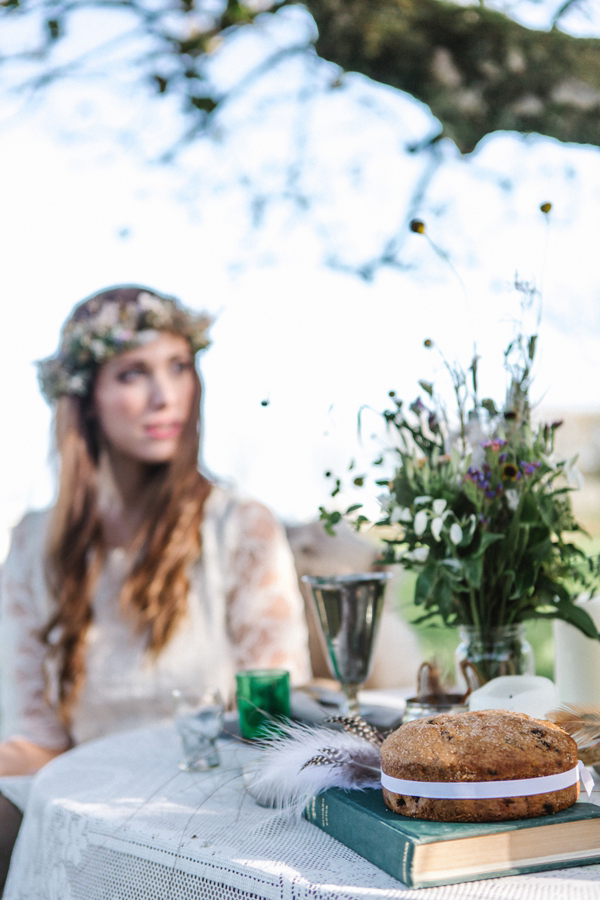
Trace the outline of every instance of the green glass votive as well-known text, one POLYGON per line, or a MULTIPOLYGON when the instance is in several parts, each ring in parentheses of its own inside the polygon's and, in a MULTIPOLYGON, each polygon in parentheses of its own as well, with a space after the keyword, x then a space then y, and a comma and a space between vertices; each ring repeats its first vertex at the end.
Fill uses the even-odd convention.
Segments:
POLYGON ((241 736, 251 740, 262 737, 268 737, 270 731, 276 728, 277 717, 290 717, 290 675, 288 671, 279 669, 256 669, 240 671, 236 674, 237 690, 237 701, 241 736))

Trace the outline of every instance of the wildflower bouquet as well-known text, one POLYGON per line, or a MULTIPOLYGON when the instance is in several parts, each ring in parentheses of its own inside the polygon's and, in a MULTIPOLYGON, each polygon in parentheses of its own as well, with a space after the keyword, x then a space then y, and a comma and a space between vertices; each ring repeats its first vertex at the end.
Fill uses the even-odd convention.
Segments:
MULTIPOLYGON (((447 626, 469 625, 485 635, 495 629, 534 618, 564 619, 592 638, 600 637, 591 618, 574 600, 579 590, 591 588, 598 574, 598 560, 592 560, 565 534, 583 531, 573 517, 570 500, 575 461, 557 460, 554 453, 555 433, 561 422, 532 426, 528 395, 537 337, 518 334, 505 351, 504 360, 510 382, 504 404, 499 409, 491 398, 478 399, 478 359, 476 355, 467 371, 443 361, 450 376, 457 405, 457 421, 454 427, 432 384, 421 380, 422 396, 408 406, 390 391, 393 407, 382 413, 393 440, 394 471, 392 477, 379 479, 381 516, 375 524, 381 527, 385 548, 383 562, 400 564, 417 572, 415 602, 422 610, 418 624, 440 617, 447 626)), ((330 530, 342 514, 321 509, 321 517, 330 530)), ((345 512, 353 514, 358 527, 368 521, 356 503, 345 512)))

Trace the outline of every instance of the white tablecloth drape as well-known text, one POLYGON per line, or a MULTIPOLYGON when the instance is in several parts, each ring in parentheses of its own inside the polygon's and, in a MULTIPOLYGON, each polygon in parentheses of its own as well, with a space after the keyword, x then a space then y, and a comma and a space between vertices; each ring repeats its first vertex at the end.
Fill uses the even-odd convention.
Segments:
POLYGON ((168 725, 113 736, 85 744, 52 761, 33 781, 22 829, 15 849, 5 893, 6 900, 249 900, 364 900, 370 898, 413 900, 585 900, 597 900, 600 895, 600 865, 589 866, 419 890, 407 888, 304 820, 292 823, 279 813, 259 807, 245 792, 240 768, 255 756, 256 750, 230 740, 221 742, 222 766, 208 773, 190 774, 179 771, 180 745, 174 729, 168 725))

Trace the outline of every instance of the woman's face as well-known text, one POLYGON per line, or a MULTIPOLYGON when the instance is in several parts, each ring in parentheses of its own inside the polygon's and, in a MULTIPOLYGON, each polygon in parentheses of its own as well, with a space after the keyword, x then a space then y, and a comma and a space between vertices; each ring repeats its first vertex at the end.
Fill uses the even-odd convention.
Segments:
POLYGON ((195 386, 194 362, 189 344, 185 338, 165 331, 149 343, 125 352, 103 364, 99 370, 93 392, 93 408, 101 434, 110 449, 130 459, 149 464, 166 462, 172 459, 177 448, 181 432, 190 415, 195 386))

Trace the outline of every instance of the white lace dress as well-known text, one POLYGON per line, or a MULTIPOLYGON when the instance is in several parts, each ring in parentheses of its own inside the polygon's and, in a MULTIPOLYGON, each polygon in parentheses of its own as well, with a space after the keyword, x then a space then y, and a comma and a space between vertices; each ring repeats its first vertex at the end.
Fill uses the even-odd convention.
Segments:
MULTIPOLYGON (((127 553, 120 549, 110 550, 93 599, 93 623, 88 633, 85 684, 74 714, 70 735, 60 722, 50 700, 56 695, 57 680, 53 671, 47 669, 50 703, 44 678, 45 652, 37 634, 50 617, 51 603, 44 580, 43 555, 48 512, 29 513, 14 530, 11 548, 2 572, 0 634, 0 716, 2 739, 15 735, 51 749, 60 749, 107 734, 156 722, 171 715, 171 689, 217 685, 228 699, 233 698, 235 671, 242 668, 277 667, 289 669, 295 684, 310 678, 306 623, 291 553, 283 529, 266 508, 255 501, 242 499, 219 487, 214 487, 206 503, 202 534, 203 553, 191 572, 188 612, 174 636, 155 661, 145 651, 144 640, 121 615, 118 598, 128 565, 127 553)), ((0 780, 0 790, 4 791, 8 779, 0 780)))

